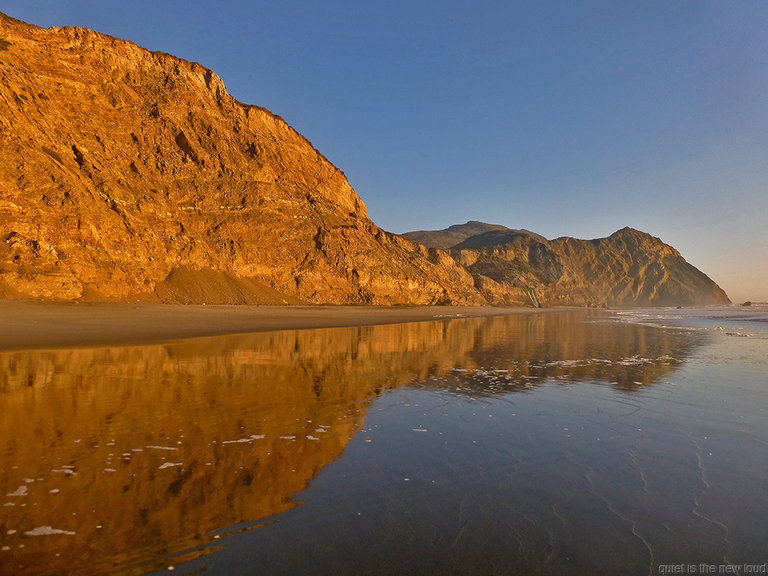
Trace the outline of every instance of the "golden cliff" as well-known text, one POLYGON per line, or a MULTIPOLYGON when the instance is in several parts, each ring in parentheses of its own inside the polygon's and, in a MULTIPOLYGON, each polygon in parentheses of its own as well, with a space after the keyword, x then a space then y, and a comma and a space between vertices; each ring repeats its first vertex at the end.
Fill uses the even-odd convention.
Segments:
POLYGON ((0 14, 0 298, 91 300, 143 300, 179 303, 313 304, 678 305, 728 302, 724 292, 670 247, 640 232, 623 230, 604 240, 582 241, 566 238, 549 241, 532 233, 479 223, 399 236, 381 230, 368 218, 365 206, 342 173, 281 118, 264 109, 235 101, 211 69, 82 28, 40 29, 0 14))
POLYGON ((483 304, 470 275, 447 256, 383 231, 368 218, 365 207, 344 176, 303 137, 279 117, 262 108, 242 104, 228 94, 222 82, 210 69, 166 54, 150 52, 131 43, 80 28, 40 29, 0 14, 0 297, 63 299, 147 299, 171 302, 268 303, 483 304))

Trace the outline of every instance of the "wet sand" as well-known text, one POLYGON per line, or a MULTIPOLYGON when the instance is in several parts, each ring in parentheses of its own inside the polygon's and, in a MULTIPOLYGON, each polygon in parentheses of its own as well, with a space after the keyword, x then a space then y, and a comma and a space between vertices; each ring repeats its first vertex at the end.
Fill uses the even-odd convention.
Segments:
POLYGON ((540 312, 540 309, 524 308, 458 307, 387 307, 365 306, 288 306, 172 305, 137 303, 65 303, 18 301, 0 301, 0 350, 94 346, 159 342, 194 337, 291 329, 362 326, 436 320, 443 318, 493 316, 540 312))

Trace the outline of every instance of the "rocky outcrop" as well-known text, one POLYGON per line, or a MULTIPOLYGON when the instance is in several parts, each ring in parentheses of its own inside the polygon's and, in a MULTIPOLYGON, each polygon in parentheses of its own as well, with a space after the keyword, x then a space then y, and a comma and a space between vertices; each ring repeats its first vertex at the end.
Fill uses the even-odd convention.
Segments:
POLYGON ((406 237, 442 245, 458 232, 479 230, 479 234, 466 236, 459 242, 447 247, 454 259, 473 275, 476 285, 488 302, 497 305, 525 305, 544 306, 567 305, 590 306, 655 306, 720 304, 730 302, 725 292, 703 273, 685 261, 678 251, 648 234, 627 227, 606 238, 591 240, 582 240, 566 237, 550 240, 526 230, 516 230, 474 222, 440 231, 407 233, 406 237))
POLYGON ((469 274, 446 255, 381 230, 367 217, 366 208, 341 172, 285 121, 265 109, 236 102, 213 71, 167 54, 149 52, 131 43, 80 28, 40 29, 0 14, 0 297, 117 300, 145 299, 178 302, 285 303, 484 304, 469 274))
POLYGON ((235 101, 211 69, 82 28, 37 28, 0 14, 0 298, 111 300, 148 300, 182 303, 290 304, 295 303, 363 304, 677 305, 728 302, 724 292, 671 248, 646 234, 626 229, 602 240, 546 239, 531 232, 478 222, 398 236, 379 229, 368 217, 365 206, 341 172, 280 117, 264 109, 235 101))

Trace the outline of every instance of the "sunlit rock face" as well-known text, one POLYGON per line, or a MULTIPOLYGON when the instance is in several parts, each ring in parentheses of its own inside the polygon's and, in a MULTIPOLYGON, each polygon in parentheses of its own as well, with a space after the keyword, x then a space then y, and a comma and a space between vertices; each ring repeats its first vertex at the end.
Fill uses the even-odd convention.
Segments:
POLYGON ((414 232, 401 237, 381 230, 368 218, 365 206, 341 172, 280 117, 260 107, 245 105, 231 97, 215 73, 199 65, 82 28, 42 29, 0 16, 0 298, 150 300, 179 303, 473 304, 684 305, 728 302, 724 292, 670 247, 645 234, 625 229, 605 239, 586 241, 565 238, 549 241, 531 232, 474 222, 437 232, 414 232))
POLYGON ((470 275, 450 258, 379 229, 368 217, 365 206, 342 173, 280 117, 260 107, 242 104, 229 95, 217 74, 199 65, 82 28, 40 29, 0 15, 0 297, 67 299, 151 299, 172 302, 261 303, 483 304, 470 275))
POLYGON ((477 287, 489 302, 496 305, 660 306, 721 304, 730 302, 725 292, 703 273, 685 261, 678 251, 649 234, 628 228, 620 230, 605 239, 585 240, 563 237, 551 241, 527 230, 515 230, 479 222, 470 222, 438 231, 423 231, 407 233, 405 237, 423 244, 448 250, 457 262, 473 275, 477 287))
POLYGON ((530 392, 542 383, 600 380, 628 392, 654 384, 675 370, 694 344, 690 336, 639 325, 585 322, 585 311, 440 321, 384 326, 280 332, 198 339, 160 345, 0 352, 0 548, 0 574, 109 574, 114 566, 133 566, 135 574, 166 566, 142 562, 214 542, 217 529, 225 532, 252 527, 301 503, 301 492, 324 467, 341 457, 347 444, 363 426, 368 409, 378 396, 400 386, 439 387, 469 396, 530 392))

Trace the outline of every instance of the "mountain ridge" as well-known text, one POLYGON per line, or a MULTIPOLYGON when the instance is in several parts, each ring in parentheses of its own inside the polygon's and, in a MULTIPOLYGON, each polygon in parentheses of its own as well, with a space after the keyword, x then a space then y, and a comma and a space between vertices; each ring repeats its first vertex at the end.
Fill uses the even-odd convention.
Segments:
POLYGON ((725 292, 703 273, 685 261, 677 250, 651 235, 627 226, 604 238, 584 240, 564 236, 551 240, 527 230, 517 230, 498 225, 471 221, 463 225, 456 225, 440 230, 405 233, 404 237, 444 246, 457 237, 457 231, 470 233, 463 240, 446 248, 452 257, 472 274, 477 287, 488 301, 500 305, 656 306, 708 304, 724 304, 730 302, 725 292))
POLYGON ((429 230, 399 236, 378 228, 341 170, 325 158, 305 137, 274 112, 235 100, 215 73, 199 64, 83 28, 70 27, 43 29, 0 14, 0 298, 75 300, 157 301, 170 303, 444 305, 594 304, 727 301, 727 297, 701 279, 673 248, 627 233, 593 246, 571 239, 549 240, 530 231, 472 221, 443 230, 440 243, 429 230))

